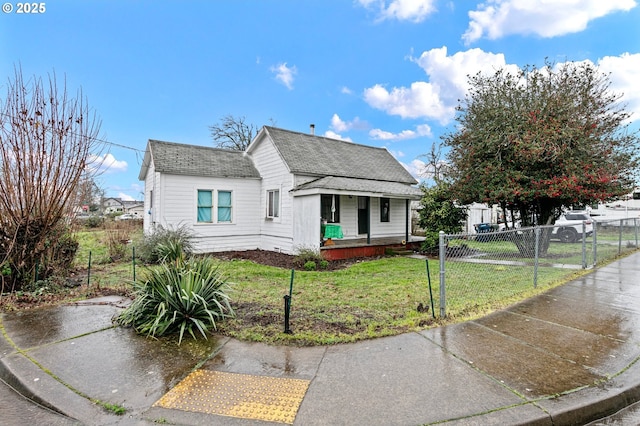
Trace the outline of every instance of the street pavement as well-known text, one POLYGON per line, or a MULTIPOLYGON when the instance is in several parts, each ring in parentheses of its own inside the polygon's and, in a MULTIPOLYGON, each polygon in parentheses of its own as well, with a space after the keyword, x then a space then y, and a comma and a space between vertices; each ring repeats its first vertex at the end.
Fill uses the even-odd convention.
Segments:
POLYGON ((94 299, 69 305, 3 314, 0 318, 0 379, 28 398, 65 416, 54 418, 62 424, 101 425, 149 425, 158 423, 188 425, 260 425, 279 424, 312 425, 583 425, 609 415, 640 400, 640 262, 640 253, 635 253, 545 293, 473 321, 350 344, 319 347, 277 347, 220 337, 195 341, 188 339, 179 346, 172 340, 142 338, 129 329, 114 326, 112 319, 129 301, 116 297, 94 299), (115 415, 113 407, 125 407, 125 414, 115 415))

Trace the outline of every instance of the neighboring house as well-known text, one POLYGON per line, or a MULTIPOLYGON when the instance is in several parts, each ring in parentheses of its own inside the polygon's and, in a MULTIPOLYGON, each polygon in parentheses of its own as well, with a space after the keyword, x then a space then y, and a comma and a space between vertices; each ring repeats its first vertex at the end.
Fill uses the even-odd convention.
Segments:
POLYGON ((132 214, 135 218, 144 219, 144 202, 138 201, 123 201, 125 213, 132 214))
MULTIPOLYGON (((385 239, 385 244, 409 242, 411 218, 410 201, 420 199, 423 192, 413 185, 418 183, 386 149, 264 126, 245 152, 149 140, 139 178, 145 182, 145 232, 152 232, 156 226, 171 227, 188 226, 196 236, 195 247, 198 252, 261 249, 293 254, 302 249, 326 250, 350 246, 371 247, 385 239), (343 237, 335 247, 322 247, 321 231, 323 222, 341 227, 343 237)), ((336 253, 324 257, 333 258, 345 257, 336 253)))
POLYGON ((124 213, 124 206, 123 201, 119 198, 105 198, 102 203, 102 205, 104 210, 104 214, 117 213, 124 213))

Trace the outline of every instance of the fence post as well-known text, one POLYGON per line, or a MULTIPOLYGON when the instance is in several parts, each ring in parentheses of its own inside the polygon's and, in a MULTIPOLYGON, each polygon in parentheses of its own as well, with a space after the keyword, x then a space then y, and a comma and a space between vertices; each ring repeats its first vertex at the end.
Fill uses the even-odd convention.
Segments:
POLYGON ((133 281, 135 284, 136 280, 136 268, 135 257, 135 246, 132 246, 132 259, 133 277, 133 281))
POLYGON ((638 229, 637 218, 634 218, 634 222, 635 238, 635 248, 638 248, 638 229))
POLYGON ((536 225, 534 230, 535 234, 535 243, 534 266, 534 273, 533 282, 534 288, 537 288, 537 280, 539 261, 539 250, 540 230, 540 226, 536 225))
POLYGON ((598 225, 594 220, 593 225, 593 239, 592 237, 593 245, 593 265, 594 269, 597 264, 597 231, 598 225))
POLYGON ((87 285, 89 288, 90 284, 91 266, 91 258, 92 254, 91 251, 89 251, 88 260, 87 280, 87 285))
POLYGON ((439 282, 440 290, 440 317, 444 318, 446 315, 446 302, 445 279, 445 260, 446 252, 445 239, 445 235, 444 231, 439 231, 439 249, 440 271, 440 284, 439 282))
POLYGON ((623 231, 622 233, 623 223, 623 219, 620 219, 619 224, 619 238, 618 251, 618 255, 620 255, 622 250, 622 237, 623 231))
POLYGON ((586 221, 582 221, 582 269, 586 269, 587 265, 586 262, 586 221))

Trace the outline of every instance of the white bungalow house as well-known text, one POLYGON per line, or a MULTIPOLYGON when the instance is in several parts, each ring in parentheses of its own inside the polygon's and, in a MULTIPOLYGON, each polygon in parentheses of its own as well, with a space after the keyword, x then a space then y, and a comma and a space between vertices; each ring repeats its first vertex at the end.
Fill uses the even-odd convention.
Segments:
POLYGON ((261 130, 245 152, 149 140, 139 176, 145 183, 144 232, 152 232, 156 226, 169 227, 188 226, 196 237, 195 245, 197 252, 262 249, 294 254, 302 248, 320 250, 329 259, 382 254, 387 245, 412 243, 410 201, 420 199, 422 194, 415 179, 385 149, 265 126, 261 130), (336 245, 325 245, 328 235, 336 245))

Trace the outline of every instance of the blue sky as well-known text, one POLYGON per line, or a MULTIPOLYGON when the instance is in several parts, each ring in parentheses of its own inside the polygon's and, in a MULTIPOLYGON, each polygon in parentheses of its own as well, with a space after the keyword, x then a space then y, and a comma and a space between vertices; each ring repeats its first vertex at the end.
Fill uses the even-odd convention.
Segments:
POLYGON ((386 148, 418 178, 421 173, 425 154, 453 124, 454 108, 466 91, 466 75, 505 67, 544 64, 545 58, 556 62, 589 60, 611 75, 612 89, 621 94, 633 116, 632 129, 640 124, 640 8, 636 0, 490 0, 483 1, 407 0, 217 0, 207 1, 61 0, 44 2, 43 14, 18 14, 16 1, 11 13, 0 13, 0 94, 4 92, 15 65, 21 65, 24 76, 45 76, 54 70, 58 77, 65 76, 70 93, 80 88, 102 121, 100 137, 110 143, 101 154, 105 167, 97 180, 109 196, 141 200, 144 183, 137 179, 147 139, 213 146, 208 127, 230 113, 257 126, 270 125, 305 133, 314 122, 315 133, 386 148))

